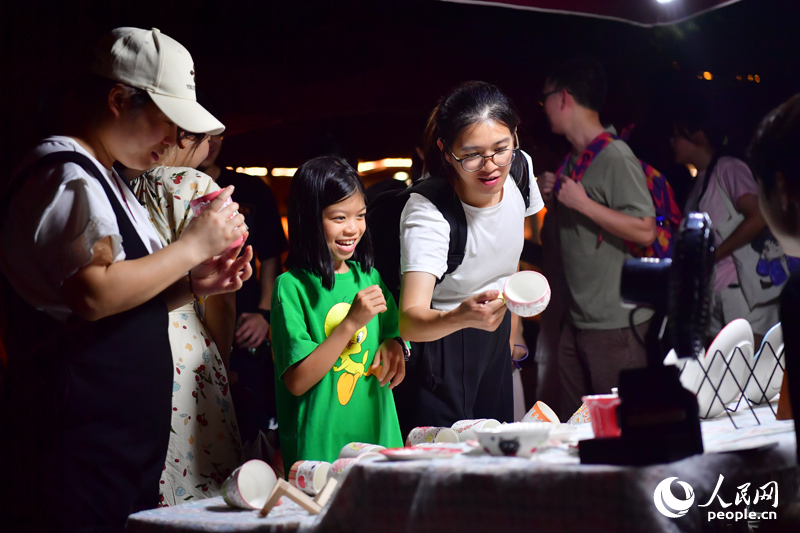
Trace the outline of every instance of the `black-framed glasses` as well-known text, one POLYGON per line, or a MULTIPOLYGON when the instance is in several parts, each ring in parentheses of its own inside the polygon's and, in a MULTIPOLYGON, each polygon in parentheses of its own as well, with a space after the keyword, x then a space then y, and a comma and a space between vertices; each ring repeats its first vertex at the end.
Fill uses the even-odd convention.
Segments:
POLYGON ((558 90, 553 90, 542 94, 538 101, 539 105, 543 107, 548 97, 561 91, 561 89, 556 89, 558 90))
POLYGON ((496 166, 501 167, 505 167, 511 164, 515 157, 517 148, 505 148, 486 156, 479 154, 473 154, 460 159, 449 149, 448 150, 453 158, 459 163, 466 172, 477 172, 483 168, 487 159, 491 159, 496 166))

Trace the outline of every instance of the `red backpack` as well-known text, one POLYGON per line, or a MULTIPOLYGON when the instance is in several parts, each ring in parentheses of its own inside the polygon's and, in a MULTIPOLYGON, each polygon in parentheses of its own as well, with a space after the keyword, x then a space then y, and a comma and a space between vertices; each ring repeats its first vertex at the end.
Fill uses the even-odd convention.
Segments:
MULTIPOLYGON (((672 188, 664 176, 657 170, 643 161, 639 160, 647 181, 647 186, 655 208, 656 216, 656 238, 651 245, 644 247, 629 241, 624 241, 627 247, 635 257, 672 258, 674 235, 682 219, 682 214, 676 202, 672 188)), ((580 156, 570 177, 578 183, 594 158, 607 146, 619 137, 608 132, 603 132, 591 142, 580 156)), ((561 175, 571 156, 567 155, 556 175, 561 175)), ((556 181, 556 191, 560 183, 556 181)))

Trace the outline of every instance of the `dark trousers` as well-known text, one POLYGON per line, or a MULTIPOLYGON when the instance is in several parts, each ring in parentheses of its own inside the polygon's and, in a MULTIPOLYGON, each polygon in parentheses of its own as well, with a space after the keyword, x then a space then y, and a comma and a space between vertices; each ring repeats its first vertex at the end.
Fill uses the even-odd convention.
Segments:
MULTIPOLYGON (((562 422, 566 422, 581 405, 583 395, 611 393, 611 388, 617 386, 620 370, 647 366, 646 349, 638 342, 629 328, 594 330, 578 328, 568 322, 563 326, 559 347, 558 357, 562 392, 561 404, 557 414, 562 422)), ((636 326, 640 338, 644 338, 648 329, 650 320, 636 326)))
POLYGON ((241 439, 243 443, 254 440, 260 430, 266 434, 270 424, 270 420, 277 417, 275 390, 274 362, 272 357, 271 344, 265 341, 252 352, 246 349, 234 347, 231 354, 230 361, 231 370, 236 372, 238 376, 238 382, 231 387, 231 393, 234 400, 241 439))
POLYGON ((402 434, 406 437, 412 428, 422 426, 449 426, 461 419, 493 418, 499 421, 513 421, 513 399, 510 343, 511 315, 508 311, 502 323, 496 331, 491 332, 470 328, 460 330, 438 340, 424 343, 412 343, 411 357, 406 366, 406 378, 394 391, 402 434))

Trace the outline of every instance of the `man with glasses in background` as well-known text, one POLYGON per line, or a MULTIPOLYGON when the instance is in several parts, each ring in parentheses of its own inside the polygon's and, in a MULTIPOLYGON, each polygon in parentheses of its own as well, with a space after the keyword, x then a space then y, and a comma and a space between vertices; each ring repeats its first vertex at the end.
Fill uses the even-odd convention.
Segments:
MULTIPOLYGON (((558 414, 562 421, 580 407, 582 395, 609 393, 616 387, 620 370, 646 365, 646 351, 629 328, 629 309, 621 308, 620 289, 621 273, 624 260, 633 256, 626 246, 625 240, 646 247, 654 241, 656 234, 655 211, 641 165, 626 143, 610 135, 614 128, 605 129, 598 115, 606 99, 606 72, 599 62, 588 59, 574 59, 555 69, 547 78, 539 101, 554 133, 565 136, 572 146, 572 151, 556 173, 546 172, 540 176, 539 185, 548 210, 554 210, 557 216, 561 251, 570 297, 570 306, 560 338, 558 350, 562 395, 558 414)), ((633 316, 638 336, 644 338, 652 313, 642 309, 633 316)))

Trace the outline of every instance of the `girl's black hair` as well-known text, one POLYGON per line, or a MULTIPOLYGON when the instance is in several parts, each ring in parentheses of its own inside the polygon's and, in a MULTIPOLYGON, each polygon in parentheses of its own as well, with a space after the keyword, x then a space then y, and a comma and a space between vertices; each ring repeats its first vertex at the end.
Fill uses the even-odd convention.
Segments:
POLYGON ((452 169, 446 160, 444 150, 450 150, 459 134, 463 129, 474 124, 489 121, 499 122, 507 126, 513 134, 520 121, 511 101, 494 85, 480 81, 468 81, 457 86, 441 99, 430 115, 423 138, 425 161, 424 173, 437 178, 447 178, 452 169), (441 151, 436 142, 441 139, 445 149, 441 151))
POLYGON ((204 133, 196 133, 187 131, 179 127, 177 131, 177 139, 176 146, 183 148, 184 146, 184 141, 192 142, 191 151, 193 155, 205 139, 211 135, 204 133))
MULTIPOLYGON (((357 172, 343 159, 331 156, 323 156, 309 160, 301 166, 292 178, 288 200, 289 253, 286 262, 287 268, 298 268, 310 271, 320 276, 323 286, 328 290, 332 289, 335 281, 333 259, 324 234, 322 212, 327 207, 349 198, 355 194, 359 194, 366 200, 365 188, 357 172)), ((356 248, 351 260, 359 262, 363 270, 369 273, 374 265, 373 250, 368 227, 356 248)))
POLYGON ((716 155, 724 155, 728 142, 725 130, 713 112, 711 103, 705 96, 687 92, 676 95, 675 102, 671 109, 672 118, 671 122, 675 133, 690 141, 693 135, 700 131, 704 133, 707 140, 716 155))

